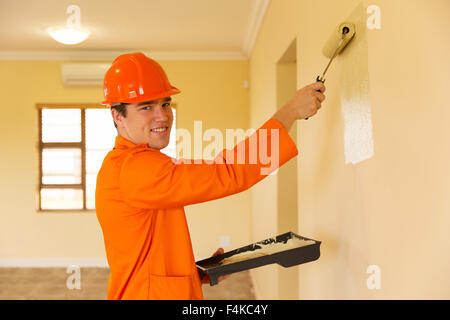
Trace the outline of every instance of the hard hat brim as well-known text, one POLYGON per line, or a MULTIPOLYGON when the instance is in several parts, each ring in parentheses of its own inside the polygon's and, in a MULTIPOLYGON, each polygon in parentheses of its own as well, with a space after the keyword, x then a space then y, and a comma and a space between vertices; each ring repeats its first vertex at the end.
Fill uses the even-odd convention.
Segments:
POLYGON ((142 102, 155 100, 164 98, 177 94, 181 93, 181 91, 177 88, 172 86, 169 90, 160 93, 156 95, 140 95, 134 98, 123 99, 122 101, 110 101, 106 100, 101 103, 103 105, 110 107, 115 103, 138 103, 142 102))

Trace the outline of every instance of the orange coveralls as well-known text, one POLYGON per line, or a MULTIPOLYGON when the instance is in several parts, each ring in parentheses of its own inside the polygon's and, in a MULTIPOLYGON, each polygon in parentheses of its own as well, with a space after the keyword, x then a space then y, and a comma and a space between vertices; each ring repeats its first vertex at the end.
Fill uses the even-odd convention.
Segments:
MULTIPOLYGON (((173 159, 155 149, 150 148, 145 144, 136 145, 121 136, 117 136, 114 149, 107 154, 97 177, 96 196, 96 213, 103 232, 105 246, 108 263, 110 267, 110 275, 107 292, 107 299, 182 299, 186 300, 203 299, 201 284, 197 270, 185 215, 184 206, 220 198, 246 190, 268 175, 261 173, 261 168, 267 168, 271 165, 260 162, 258 142, 258 156, 257 163, 249 164, 249 138, 244 140, 246 160, 245 164, 227 162, 223 150, 218 157, 223 157, 223 163, 212 163, 202 159, 200 163, 174 163, 173 159)), ((271 150, 271 129, 278 129, 279 141, 279 167, 298 154, 297 147, 281 124, 274 119, 270 119, 254 133, 260 141, 260 129, 266 129, 268 150, 271 150)), ((233 150, 236 159, 237 145, 233 150)))

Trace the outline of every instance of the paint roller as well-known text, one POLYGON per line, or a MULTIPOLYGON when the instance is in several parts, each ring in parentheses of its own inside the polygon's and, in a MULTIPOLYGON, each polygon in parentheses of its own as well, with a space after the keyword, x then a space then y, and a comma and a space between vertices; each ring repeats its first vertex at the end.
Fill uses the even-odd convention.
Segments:
MULTIPOLYGON (((355 34, 355 25, 349 22, 344 22, 339 24, 328 40, 323 48, 322 52, 326 57, 331 58, 321 76, 317 76, 316 82, 320 82, 324 83, 325 79, 324 77, 330 65, 333 60, 346 46, 353 38, 355 34)), ((305 120, 309 120, 306 117, 305 120)))

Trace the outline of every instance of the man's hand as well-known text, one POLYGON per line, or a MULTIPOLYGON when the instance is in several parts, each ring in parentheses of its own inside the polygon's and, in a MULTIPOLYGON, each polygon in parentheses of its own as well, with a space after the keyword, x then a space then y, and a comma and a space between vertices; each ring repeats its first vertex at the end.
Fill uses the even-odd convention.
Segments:
MULTIPOLYGON (((201 278, 201 283, 204 284, 210 283, 210 279, 208 275, 206 273, 205 278, 204 276, 202 280, 201 278)), ((224 253, 224 249, 223 248, 219 248, 212 256, 213 257, 224 253)), ((229 275, 220 276, 218 279, 219 284, 222 281, 228 278, 231 274, 227 274, 229 275)))
POLYGON ((325 85, 321 82, 315 82, 297 91, 291 100, 274 114, 273 118, 280 122, 288 132, 295 120, 308 118, 316 114, 321 107, 321 103, 325 100, 325 85))
POLYGON ((296 119, 303 119, 308 118, 316 114, 321 107, 321 103, 325 100, 325 95, 323 94, 325 91, 325 85, 321 82, 315 82, 297 91, 294 96, 288 104, 290 104, 293 110, 297 112, 296 119))

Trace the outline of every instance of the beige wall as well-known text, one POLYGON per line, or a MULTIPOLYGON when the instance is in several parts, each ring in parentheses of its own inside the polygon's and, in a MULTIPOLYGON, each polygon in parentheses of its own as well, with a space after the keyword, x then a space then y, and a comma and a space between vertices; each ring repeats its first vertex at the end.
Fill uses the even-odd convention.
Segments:
MULTIPOLYGON (((0 163, 0 195, 0 259, 4 265, 13 259, 25 259, 21 264, 36 264, 39 259, 54 258, 56 262, 62 259, 105 259, 102 234, 95 213, 36 213, 36 204, 38 177, 38 156, 37 152, 38 126, 36 103, 97 103, 103 100, 101 87, 67 87, 62 84, 60 74, 61 61, 0 61, 0 91, 2 99, 2 116, 0 120, 0 133, 2 148, 0 163)), ((248 80, 248 61, 160 61, 174 85, 182 90, 182 94, 173 97, 178 106, 177 126, 193 131, 193 120, 203 120, 203 131, 209 128, 216 128, 224 131, 226 127, 248 129, 249 120, 248 103, 248 89, 244 89, 244 80, 248 80)), ((219 246, 219 236, 231 236, 231 246, 241 246, 250 243, 250 196, 248 191, 241 194, 207 203, 186 207, 187 216, 196 257, 209 257, 219 246)))
MULTIPOLYGON (((424 1, 388 0, 369 1, 345 0, 340 1, 272 0, 268 9, 250 60, 251 93, 250 97, 251 125, 255 126, 276 110, 276 63, 292 40, 297 38, 297 68, 298 88, 311 83, 322 71, 328 61, 320 52, 336 25, 349 17, 365 19, 367 5, 378 5, 381 9, 381 30, 362 30, 345 50, 359 50, 355 61, 348 61, 352 52, 345 52, 334 62, 326 78, 327 99, 317 116, 298 123, 298 228, 301 235, 322 241, 320 260, 297 267, 299 271, 299 298, 304 299, 335 299, 450 298, 450 256, 450 213, 450 175, 449 95, 450 75, 448 31, 450 27, 450 2, 443 0, 424 1), (344 143, 343 95, 349 92, 354 95, 368 94, 373 127, 374 155, 367 160, 354 164, 345 164, 344 143), (381 290, 369 290, 366 283, 370 275, 365 271, 370 264, 381 267, 381 290), (360 73, 354 79, 368 79, 368 91, 361 92, 359 83, 352 81, 351 73, 360 73), (364 40, 367 51, 364 56, 364 40)), ((252 189, 252 240, 261 240, 277 233, 277 204, 276 195, 277 181, 272 176, 252 189)), ((279 298, 279 284, 274 272, 281 267, 273 265, 252 270, 258 297, 264 299, 279 298)))
MULTIPOLYGON (((297 38, 297 89, 311 83, 320 74, 328 61, 321 53, 322 47, 337 24, 349 17, 362 17, 367 6, 373 4, 381 7, 381 30, 360 32, 346 49, 367 48, 366 54, 360 54, 355 65, 349 59, 355 52, 345 51, 333 64, 326 78, 327 99, 318 115, 307 121, 299 121, 297 136, 299 155, 294 161, 297 165, 298 215, 294 232, 323 242, 320 260, 290 269, 298 272, 298 286, 286 287, 285 271, 275 264, 252 270, 256 293, 260 299, 273 299, 291 297, 333 299, 450 298, 450 257, 450 199, 450 144, 448 96, 450 76, 448 31, 450 27, 450 3, 446 0, 375 0, 371 1, 347 0, 272 0, 266 15, 249 61, 168 61, 162 62, 174 84, 184 92, 175 99, 178 105, 178 126, 193 130, 193 120, 203 120, 203 128, 257 128, 275 112, 279 103, 277 63, 293 41, 297 38), (351 72, 356 73, 356 79, 367 79, 368 87, 367 95, 373 124, 374 156, 357 164, 345 164, 344 133, 346 129, 342 112, 344 94, 361 94, 351 72), (369 265, 378 265, 381 269, 381 290, 369 290, 366 285, 369 265), (250 91, 243 88, 243 81, 250 78, 250 91), (359 36, 366 34, 365 45, 359 36)), ((37 114, 34 105, 39 102, 96 102, 102 100, 99 88, 64 87, 60 80, 60 61, 0 61, 0 92, 3 100, 0 132, 3 149, 0 161, 0 259, 29 258, 104 258, 101 230, 94 214, 38 214, 35 209, 37 178, 37 114)), ((227 198, 186 208, 194 250, 197 257, 208 257, 219 245, 219 235, 231 236, 231 249, 279 234, 283 228, 278 195, 283 185, 282 178, 273 174, 249 191, 227 198)))

